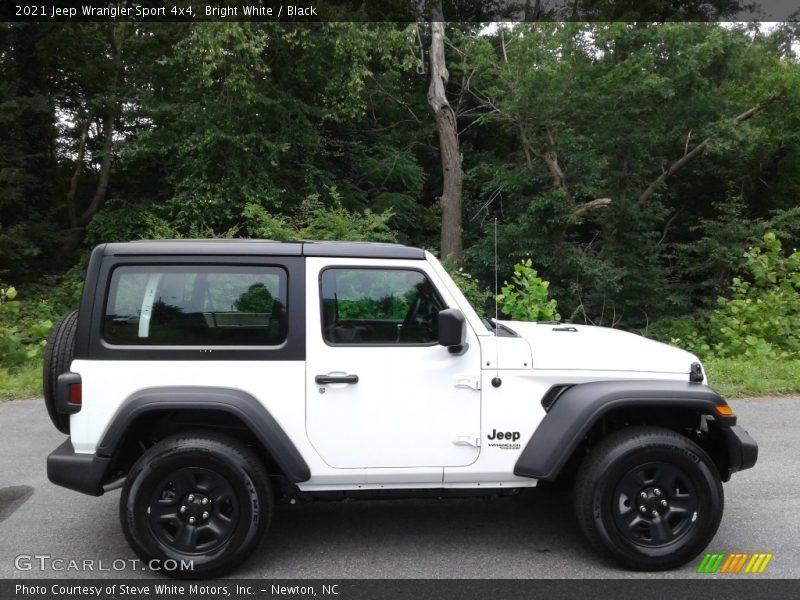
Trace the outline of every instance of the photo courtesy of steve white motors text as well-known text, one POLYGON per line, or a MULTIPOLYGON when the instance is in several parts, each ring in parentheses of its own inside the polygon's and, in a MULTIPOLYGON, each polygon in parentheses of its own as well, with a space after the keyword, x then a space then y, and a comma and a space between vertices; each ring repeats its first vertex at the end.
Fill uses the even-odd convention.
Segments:
POLYGON ((15 584, 15 597, 59 597, 63 596, 76 597, 107 598, 123 597, 140 598, 152 595, 159 597, 175 596, 209 597, 214 598, 234 596, 238 597, 258 595, 311 597, 319 595, 324 596, 338 596, 340 592, 340 584, 288 585, 261 583, 257 586, 236 584, 229 585, 194 583, 181 584, 169 583, 85 585, 77 584, 15 584))

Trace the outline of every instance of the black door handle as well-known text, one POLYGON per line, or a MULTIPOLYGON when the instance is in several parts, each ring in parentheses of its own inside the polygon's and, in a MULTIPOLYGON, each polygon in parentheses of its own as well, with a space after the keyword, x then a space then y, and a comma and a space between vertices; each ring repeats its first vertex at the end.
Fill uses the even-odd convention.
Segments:
POLYGON ((323 384, 340 383, 353 384, 358 383, 359 379, 358 375, 344 375, 340 376, 326 375, 318 375, 314 377, 317 384, 323 384))

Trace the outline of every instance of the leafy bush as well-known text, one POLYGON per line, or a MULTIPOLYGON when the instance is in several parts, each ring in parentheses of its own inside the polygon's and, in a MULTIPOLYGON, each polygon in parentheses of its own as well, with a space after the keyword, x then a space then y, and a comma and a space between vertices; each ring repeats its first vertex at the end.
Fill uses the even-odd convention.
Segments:
POLYGON ((363 213, 349 211, 342 206, 340 197, 334 188, 328 188, 329 204, 324 203, 318 194, 311 195, 303 200, 295 217, 291 218, 271 214, 263 206, 253 203, 246 205, 242 214, 243 222, 241 227, 248 236, 283 241, 297 239, 389 242, 396 242, 396 236, 388 225, 393 214, 391 210, 375 213, 366 208, 363 213))
POLYGON ((335 188, 327 188, 331 199, 329 203, 324 203, 318 194, 309 195, 301 204, 295 224, 300 239, 388 242, 396 242, 396 237, 389 227, 389 222, 393 214, 392 209, 379 213, 374 213, 369 209, 365 209, 363 213, 351 212, 342 206, 340 197, 335 188))
POLYGON ((532 259, 527 259, 514 266, 514 275, 510 284, 506 281, 496 300, 502 308, 502 312, 514 320, 529 321, 559 321, 561 317, 557 310, 557 300, 548 298, 548 289, 550 284, 539 277, 536 270, 532 268, 532 259))
POLYGON ((271 313, 274 305, 274 298, 267 288, 263 283, 257 283, 252 285, 243 293, 239 297, 234 303, 236 311, 258 313, 271 313))
POLYGON ((398 319, 402 320, 408 313, 409 303, 394 295, 387 295, 379 299, 364 297, 356 300, 344 299, 339 299, 337 303, 338 317, 343 320, 348 319, 398 319))
POLYGON ((26 299, 23 303, 23 310, 33 301, 46 300, 54 317, 79 308, 80 301, 82 294, 84 279, 90 253, 85 253, 77 264, 65 273, 56 275, 43 275, 34 282, 26 283, 22 292, 26 299))
POLYGON ((745 356, 750 358, 797 356, 800 352, 800 252, 796 251, 785 257, 782 252, 781 243, 773 233, 766 233, 761 245, 753 247, 744 254, 747 273, 745 277, 733 277, 730 297, 717 299, 717 307, 710 319, 711 340, 714 353, 721 357, 745 356))
POLYGON ((494 314, 493 294, 489 289, 481 287, 478 279, 463 269, 463 267, 456 267, 454 262, 448 260, 444 262, 444 266, 455 283, 478 314, 482 316, 489 314, 494 314))
POLYGON ((682 348, 702 358, 708 356, 711 349, 708 343, 709 331, 709 314, 705 312, 679 317, 667 317, 658 321, 642 333, 650 338, 682 348))
POLYGON ((27 361, 42 357, 48 335, 53 326, 54 311, 49 303, 43 301, 35 302, 22 302, 17 299, 17 290, 13 287, 6 287, 0 286, 0 367, 11 368, 19 367, 27 361))
POLYGON ((687 349, 702 357, 735 358, 788 358, 800 356, 800 252, 796 251, 787 256, 783 255, 780 241, 774 233, 766 233, 761 244, 753 247, 743 254, 745 274, 732 278, 729 297, 719 297, 716 302, 716 309, 709 314, 703 313, 685 317, 662 319, 647 332, 649 336, 687 349))

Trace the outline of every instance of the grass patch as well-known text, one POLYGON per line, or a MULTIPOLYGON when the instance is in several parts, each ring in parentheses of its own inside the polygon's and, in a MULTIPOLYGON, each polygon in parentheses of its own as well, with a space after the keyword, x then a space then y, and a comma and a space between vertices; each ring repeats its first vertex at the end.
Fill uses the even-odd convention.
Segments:
POLYGON ((20 398, 40 397, 42 393, 42 363, 39 361, 35 361, 11 370, 4 368, 0 368, 0 400, 6 400, 20 398))
POLYGON ((711 387, 724 396, 731 397, 775 396, 800 394, 800 359, 750 359, 742 358, 730 359, 710 358, 703 361, 711 387))

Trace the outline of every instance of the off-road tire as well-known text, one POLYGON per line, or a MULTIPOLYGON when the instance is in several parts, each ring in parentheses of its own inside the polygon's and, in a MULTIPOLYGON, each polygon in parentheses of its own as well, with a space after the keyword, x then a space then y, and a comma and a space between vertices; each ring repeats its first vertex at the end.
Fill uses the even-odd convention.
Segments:
POLYGON ((70 430, 69 425, 69 415, 59 413, 56 408, 57 390, 57 380, 59 375, 68 371, 73 359, 78 316, 78 311, 72 311, 63 315, 56 323, 48 338, 43 361, 43 394, 47 410, 51 420, 57 429, 63 433, 68 434, 70 430))
POLYGON ((261 460, 250 448, 230 437, 209 432, 200 431, 171 436, 160 441, 145 452, 131 469, 122 490, 120 502, 120 516, 124 534, 131 547, 146 565, 174 578, 201 578, 221 576, 232 571, 248 558, 258 545, 271 520, 274 502, 269 477, 261 460), (217 528, 228 527, 227 537, 220 535, 213 544, 201 540, 211 535, 209 527, 215 523, 217 528), (193 552, 185 550, 193 543, 181 544, 179 540, 189 539, 181 536, 193 526, 196 532, 193 552), (188 502, 190 490, 182 489, 176 492, 187 479, 194 482, 195 494, 204 500, 201 505, 197 497, 188 502), (227 526, 222 507, 229 503, 235 503, 235 510, 226 514, 234 524, 227 526), (186 570, 174 567, 190 560, 193 568, 186 570), (193 515, 199 525, 188 525, 189 515, 193 515), (212 491, 224 488, 227 492, 212 491), (210 516, 202 519, 207 510, 210 516), (181 514, 181 507, 189 507, 181 514))
POLYGON ((713 462, 703 449, 685 436, 664 428, 644 426, 636 426, 617 431, 601 441, 584 460, 578 472, 573 494, 575 511, 580 527, 592 545, 603 555, 630 569, 641 570, 666 570, 685 564, 700 553, 712 540, 719 526, 723 512, 724 498, 720 477, 713 462))

